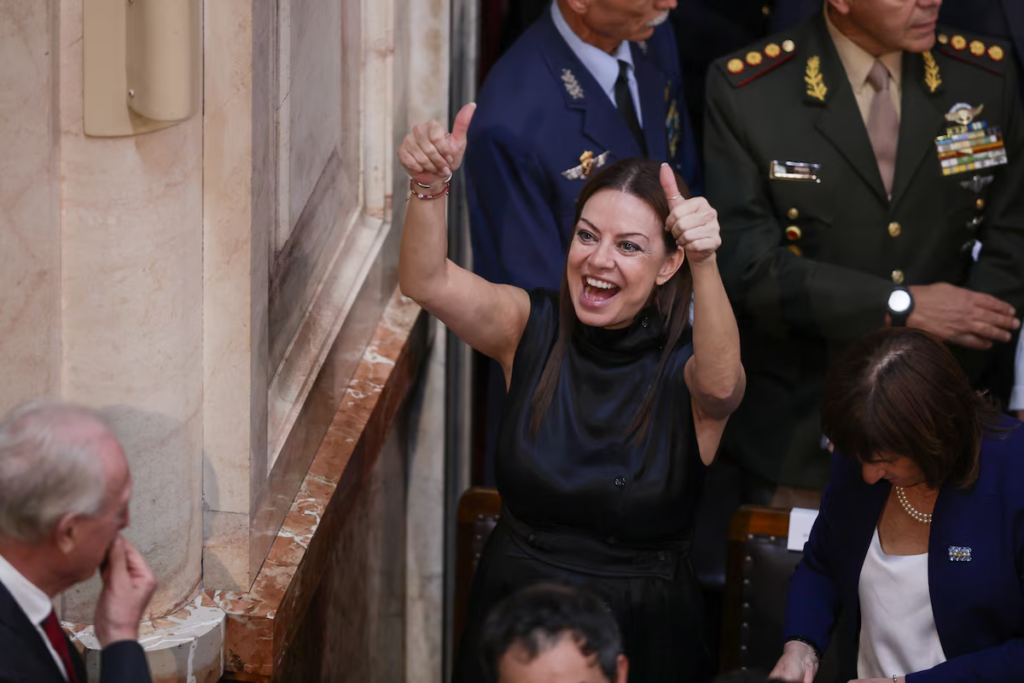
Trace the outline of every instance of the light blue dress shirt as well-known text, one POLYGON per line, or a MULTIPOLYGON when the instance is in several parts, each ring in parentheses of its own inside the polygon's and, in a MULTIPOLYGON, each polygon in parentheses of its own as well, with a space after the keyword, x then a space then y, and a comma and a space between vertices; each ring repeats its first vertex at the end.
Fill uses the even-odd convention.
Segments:
POLYGON ((584 42, 569 26, 559 9, 557 1, 551 3, 551 11, 554 23, 559 33, 602 88, 615 106, 615 86, 619 73, 619 60, 629 63, 628 82, 638 121, 643 126, 642 113, 639 106, 639 94, 630 45, 628 41, 621 42, 614 55, 609 54, 594 46, 584 42))

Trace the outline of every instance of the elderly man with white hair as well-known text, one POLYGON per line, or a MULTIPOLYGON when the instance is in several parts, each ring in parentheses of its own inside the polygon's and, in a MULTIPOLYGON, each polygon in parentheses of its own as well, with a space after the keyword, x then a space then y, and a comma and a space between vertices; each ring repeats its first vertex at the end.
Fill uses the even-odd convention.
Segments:
POLYGON ((100 683, 145 683, 151 680, 143 650, 138 643, 138 625, 157 583, 141 555, 119 534, 128 524, 132 479, 124 452, 105 421, 91 409, 61 402, 45 401, 17 407, 0 422, 0 683, 87 683, 82 659, 60 627, 51 603, 56 596, 101 570, 103 586, 95 614, 95 633, 102 646, 100 683))

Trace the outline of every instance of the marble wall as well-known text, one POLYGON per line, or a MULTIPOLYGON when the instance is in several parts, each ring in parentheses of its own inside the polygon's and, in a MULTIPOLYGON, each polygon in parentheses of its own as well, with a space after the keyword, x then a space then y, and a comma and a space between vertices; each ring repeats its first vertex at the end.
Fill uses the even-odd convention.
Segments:
MULTIPOLYGON (((82 12, 89 0, 0 0, 0 236, 0 253, 16 255, 0 271, 0 371, 0 412, 26 399, 53 394, 99 407, 108 415, 125 447, 135 479, 130 537, 145 554, 161 582, 150 608, 153 648, 174 640, 159 630, 187 612, 219 606, 197 602, 200 589, 248 592, 256 579, 332 422, 365 395, 352 379, 395 289, 400 222, 407 179, 394 162, 394 150, 413 122, 447 116, 448 0, 280 0, 204 0, 204 113, 168 129, 134 137, 94 138, 83 135, 82 12)), ((440 635, 443 443, 441 351, 436 351, 422 406, 402 415, 410 430, 395 433, 359 506, 368 524, 386 524, 388 542, 376 537, 346 541, 383 564, 351 567, 355 574, 323 587, 325 604, 347 605, 342 595, 361 580, 374 581, 375 600, 395 617, 380 627, 390 641, 408 642, 412 657, 389 662, 394 670, 438 670, 440 635)), ((98 581, 75 587, 62 599, 62 617, 86 649, 98 581)), ((221 628, 203 612, 204 636, 221 628)))
POLYGON ((0 272, 0 326, 4 331, 0 338, 3 387, 0 391, 0 414, 27 398, 59 392, 61 375, 60 296, 60 237, 59 156, 60 128, 57 92, 59 85, 59 8, 57 0, 26 2, 19 0, 0 0, 0 149, 0 254, 8 255, 0 272))

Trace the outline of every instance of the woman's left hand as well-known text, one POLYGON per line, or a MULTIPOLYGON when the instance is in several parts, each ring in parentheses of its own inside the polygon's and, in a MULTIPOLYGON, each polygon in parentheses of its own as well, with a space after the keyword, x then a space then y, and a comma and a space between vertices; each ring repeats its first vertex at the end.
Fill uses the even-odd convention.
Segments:
POLYGON ((717 213, 703 197, 683 199, 680 194, 674 172, 668 164, 663 164, 661 168, 661 182, 669 203, 670 213, 666 221, 666 229, 671 232, 679 247, 684 249, 687 257, 690 261, 699 263, 712 258, 722 243, 717 213))

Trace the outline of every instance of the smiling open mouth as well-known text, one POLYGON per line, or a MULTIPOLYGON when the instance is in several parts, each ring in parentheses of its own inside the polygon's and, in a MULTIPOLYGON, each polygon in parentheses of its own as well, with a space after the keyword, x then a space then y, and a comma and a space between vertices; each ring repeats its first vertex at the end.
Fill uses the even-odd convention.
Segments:
POLYGON ((620 292, 620 288, 614 284, 592 277, 584 277, 582 282, 583 290, 583 294, 582 298, 584 302, 593 305, 599 305, 611 299, 620 292))

